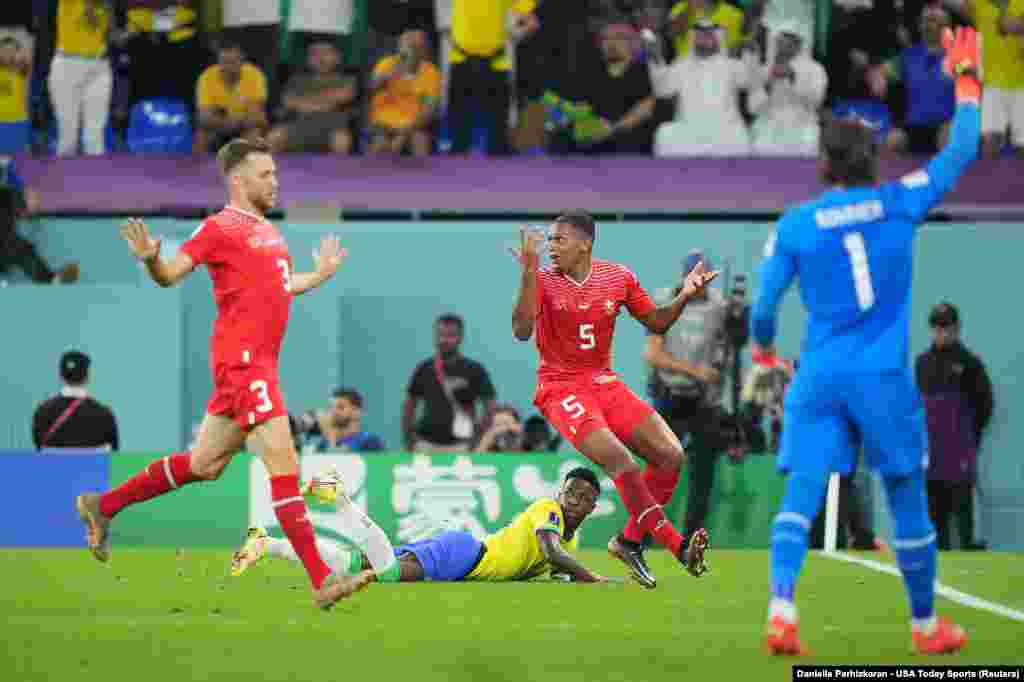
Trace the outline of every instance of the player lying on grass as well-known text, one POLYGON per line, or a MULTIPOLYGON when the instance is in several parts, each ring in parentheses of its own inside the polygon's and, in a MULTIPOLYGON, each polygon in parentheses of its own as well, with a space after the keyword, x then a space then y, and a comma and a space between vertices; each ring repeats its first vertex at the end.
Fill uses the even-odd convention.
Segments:
MULTIPOLYGON (((443 531, 421 541, 394 547, 380 527, 352 503, 335 471, 314 479, 304 487, 304 493, 321 501, 334 503, 344 528, 344 534, 360 551, 353 551, 322 540, 317 541, 319 550, 333 571, 341 575, 357 575, 370 568, 379 582, 454 581, 515 581, 532 579, 548 571, 581 582, 606 582, 605 578, 590 571, 567 551, 578 546, 576 530, 595 508, 600 491, 599 481, 593 471, 579 466, 567 474, 557 499, 543 498, 534 502, 508 525, 481 541, 465 531, 443 531)), ((298 561, 298 557, 287 541, 270 537, 263 528, 249 528, 245 544, 233 556, 231 574, 237 576, 265 556, 298 561)))

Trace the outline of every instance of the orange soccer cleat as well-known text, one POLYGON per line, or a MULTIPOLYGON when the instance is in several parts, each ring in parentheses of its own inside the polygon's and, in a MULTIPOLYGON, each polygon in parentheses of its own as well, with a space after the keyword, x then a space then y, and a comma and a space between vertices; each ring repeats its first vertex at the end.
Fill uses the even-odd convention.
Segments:
POLYGON ((962 628, 943 618, 938 618, 935 630, 929 635, 919 629, 912 629, 912 641, 915 652, 924 655, 948 654, 958 652, 967 644, 967 636, 962 628))
POLYGON ((770 618, 766 630, 766 643, 768 651, 771 655, 802 656, 808 655, 809 651, 803 646, 799 639, 797 622, 789 622, 777 615, 770 618))

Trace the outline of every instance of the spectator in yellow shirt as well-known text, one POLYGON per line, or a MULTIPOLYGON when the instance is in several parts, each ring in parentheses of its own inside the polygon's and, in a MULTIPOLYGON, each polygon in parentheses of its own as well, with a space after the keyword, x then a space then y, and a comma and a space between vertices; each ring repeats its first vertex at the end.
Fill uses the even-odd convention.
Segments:
POLYGON ((452 153, 461 154, 469 151, 477 115, 482 115, 488 132, 488 153, 494 155, 508 154, 508 127, 511 92, 509 77, 511 62, 507 49, 509 38, 520 39, 538 29, 538 22, 533 12, 537 0, 453 0, 449 61, 451 65, 448 98, 448 123, 451 133, 452 153))
POLYGON ((26 150, 30 143, 31 127, 28 110, 28 88, 32 65, 32 52, 21 45, 17 37, 13 35, 7 35, 0 38, 0 154, 12 154, 26 150))
POLYGON ((199 78, 196 89, 197 111, 194 149, 196 153, 204 153, 233 137, 255 138, 261 136, 268 124, 266 109, 268 93, 266 79, 263 73, 253 64, 246 62, 241 48, 234 42, 223 42, 218 49, 218 63, 207 68, 199 78))
POLYGON ((372 137, 369 150, 373 153, 393 152, 398 155, 410 147, 416 157, 429 156, 432 147, 431 125, 435 118, 441 93, 441 74, 438 68, 427 59, 428 51, 426 34, 422 31, 408 31, 399 36, 399 53, 381 59, 374 67, 370 88, 372 93, 369 118, 372 137))
POLYGON ((965 0, 964 9, 975 25, 983 40, 985 93, 981 108, 982 119, 981 128, 985 155, 993 158, 998 157, 1007 139, 1008 131, 1014 145, 1024 150, 1024 0, 965 0))
POLYGON ((725 42, 723 46, 723 53, 739 47, 743 39, 743 11, 721 0, 683 0, 672 7, 670 14, 670 33, 673 39, 677 57, 683 57, 689 54, 692 40, 693 28, 700 20, 708 20, 725 30, 725 42))

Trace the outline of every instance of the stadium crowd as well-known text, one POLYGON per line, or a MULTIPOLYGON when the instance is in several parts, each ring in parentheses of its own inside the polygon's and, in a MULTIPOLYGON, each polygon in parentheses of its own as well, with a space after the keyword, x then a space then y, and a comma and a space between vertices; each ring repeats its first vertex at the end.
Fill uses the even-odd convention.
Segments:
POLYGON ((0 7, 0 152, 70 155, 117 151, 205 153, 229 135, 267 135, 275 150, 335 153, 539 153, 814 156, 821 117, 856 115, 876 126, 879 141, 893 154, 931 154, 945 142, 953 112, 953 85, 941 72, 941 31, 950 24, 972 23, 981 31, 986 49, 985 150, 990 157, 1007 152, 1007 142, 1020 147, 1024 132, 1024 3, 1019 0, 947 0, 943 3, 879 0, 603 0, 569 3, 536 0, 107 0, 33 0, 0 7))

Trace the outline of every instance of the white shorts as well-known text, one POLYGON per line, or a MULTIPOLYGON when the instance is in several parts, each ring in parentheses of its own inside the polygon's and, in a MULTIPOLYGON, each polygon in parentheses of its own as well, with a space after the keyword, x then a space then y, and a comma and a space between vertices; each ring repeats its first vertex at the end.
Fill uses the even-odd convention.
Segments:
POLYGON ((995 88, 986 88, 984 91, 981 110, 981 130, 983 134, 994 133, 1005 133, 1009 128, 1012 132, 1012 142, 1018 146, 1024 146, 1024 89, 1010 90, 995 88))

